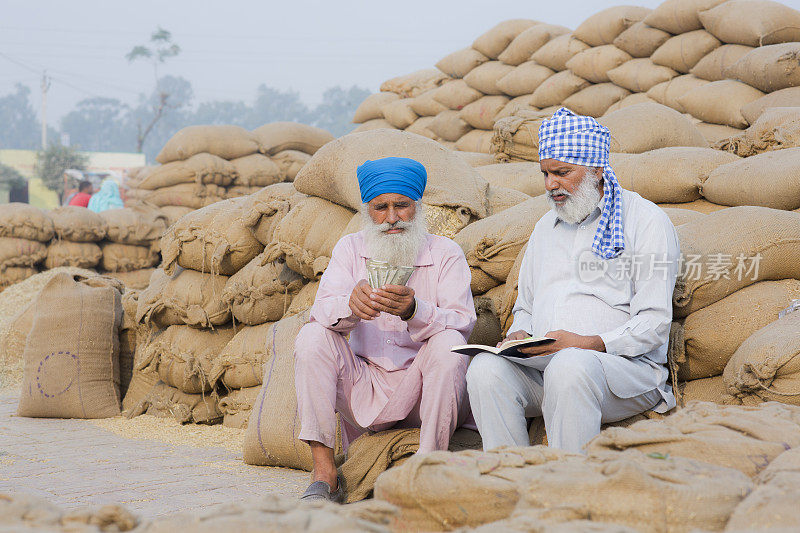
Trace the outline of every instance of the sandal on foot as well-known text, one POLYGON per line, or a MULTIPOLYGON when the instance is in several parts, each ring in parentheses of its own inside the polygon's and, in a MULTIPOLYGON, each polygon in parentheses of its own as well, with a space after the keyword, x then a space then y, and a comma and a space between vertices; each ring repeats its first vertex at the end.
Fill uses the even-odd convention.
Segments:
POLYGON ((343 485, 341 476, 337 476, 338 487, 336 491, 331 492, 331 487, 326 481, 315 481, 308 487, 300 499, 304 501, 329 501, 335 503, 341 503, 344 499, 343 485))

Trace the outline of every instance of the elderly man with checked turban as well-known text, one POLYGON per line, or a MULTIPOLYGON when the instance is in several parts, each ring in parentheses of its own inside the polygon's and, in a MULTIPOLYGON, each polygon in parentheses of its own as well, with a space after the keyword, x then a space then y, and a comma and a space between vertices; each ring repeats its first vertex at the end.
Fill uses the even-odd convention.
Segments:
POLYGON ((447 449, 452 432, 467 418, 466 380, 468 357, 449 352, 452 346, 465 343, 476 320, 470 285, 470 273, 463 251, 450 239, 427 234, 421 201, 427 180, 426 170, 417 160, 393 157, 366 162, 356 170, 361 193, 364 230, 341 238, 332 252, 331 262, 322 276, 309 323, 300 330, 295 346, 295 378, 300 426, 299 439, 310 443, 314 466, 313 481, 302 498, 341 501, 343 491, 339 485, 333 451, 336 435, 336 413, 340 414, 344 446, 364 431, 377 431, 398 427, 421 427, 419 453, 447 449), (369 258, 400 266, 416 267, 406 286, 394 285, 373 288, 367 283, 366 263, 369 258))
POLYGON ((610 132, 591 117, 579 116, 562 107, 539 127, 539 157, 551 210, 537 223, 525 250, 519 276, 518 296, 514 306, 510 339, 545 336, 554 338, 556 342, 520 350, 529 358, 516 362, 484 352, 475 357, 467 374, 469 400, 486 450, 504 445, 528 446, 527 418, 543 417, 549 445, 577 453, 606 423, 618 421, 651 409, 663 413, 676 405, 668 380, 667 345, 672 315, 671 298, 676 280, 679 249, 676 230, 662 209, 635 193, 621 189, 609 162, 610 132))

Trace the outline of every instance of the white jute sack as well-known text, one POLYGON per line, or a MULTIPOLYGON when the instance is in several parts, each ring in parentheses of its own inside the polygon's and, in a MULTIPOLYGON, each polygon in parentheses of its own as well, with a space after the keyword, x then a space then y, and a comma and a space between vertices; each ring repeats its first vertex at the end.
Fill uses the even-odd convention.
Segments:
POLYGON ((723 42, 757 47, 779 43, 800 41, 800 12, 776 1, 766 0, 731 0, 699 14, 700 19, 705 29, 723 42))
POLYGON ((797 65, 800 61, 800 43, 794 42, 756 48, 745 54, 735 63, 723 71, 725 76, 737 79, 764 92, 770 92, 800 85, 800 69, 797 65))
POLYGON ((54 229, 53 222, 45 211, 26 203, 12 202, 4 205, 0 217, 0 237, 16 238, 44 242, 50 241, 54 235, 54 229))
POLYGON ((472 70, 490 59, 470 46, 447 55, 435 64, 438 69, 453 78, 462 78, 472 70))
POLYGON ((253 130, 253 134, 259 144, 259 151, 269 156, 285 150, 297 150, 312 155, 322 146, 334 138, 330 133, 320 128, 294 122, 273 122, 262 126, 253 130))
POLYGON ((235 273, 263 250, 263 245, 256 240, 245 220, 252 203, 248 196, 221 201, 187 215, 170 227, 162 238, 161 246, 164 269, 168 274, 173 273, 177 265, 202 272, 209 272, 214 274, 231 275, 235 273))
POLYGON ((365 122, 353 129, 352 133, 357 133, 366 131, 370 131, 378 129, 396 129, 389 122, 382 118, 378 119, 373 119, 365 122))
POLYGON ((800 107, 800 87, 793 87, 782 89, 768 94, 754 101, 747 104, 741 108, 741 112, 749 124, 754 124, 757 120, 768 108, 777 107, 800 107))
POLYGON ((200 209, 222 200, 225 195, 225 189, 213 184, 201 185, 186 183, 154 190, 147 192, 144 199, 147 203, 158 207, 169 206, 176 206, 189 208, 193 210, 200 209))
POLYGON ((570 33, 570 29, 563 26, 547 24, 537 24, 525 30, 515 37, 514 39, 498 57, 500 61, 508 65, 517 66, 529 60, 533 53, 534 53, 545 44, 557 36, 570 33))
POLYGON ((588 49, 572 57, 566 64, 567 68, 576 75, 592 83, 602 83, 611 81, 608 75, 608 71, 615 68, 632 59, 630 55, 610 44, 588 49))
POLYGON ((237 175, 237 169, 232 163, 215 155, 207 153, 198 153, 185 160, 175 161, 157 167, 138 183, 137 189, 153 190, 186 183, 207 184, 214 184, 220 186, 226 186, 231 184, 237 175))
POLYGON ((410 103, 414 100, 410 98, 404 98, 385 104, 382 109, 385 120, 398 129, 404 129, 411 125, 418 117, 411 107, 410 103))
POLYGON ((538 163, 520 162, 515 163, 505 163, 488 165, 477 168, 477 172, 488 181, 491 187, 497 187, 513 189, 522 192, 529 196, 537 196, 545 193, 544 182, 544 178, 538 163))
POLYGON ((611 105, 631 94, 630 91, 613 83, 602 83, 590 86, 570 96, 564 100, 563 105, 578 114, 599 117, 603 115, 611 105))
POLYGON ((637 22, 620 34, 613 42, 614 46, 636 58, 649 58, 655 50, 671 37, 669 33, 659 29, 649 26, 643 22, 637 22))
POLYGON ((529 28, 540 23, 534 20, 522 19, 511 19, 499 23, 478 37, 472 44, 472 48, 480 52, 491 59, 496 59, 520 33, 529 28))
POLYGON ((656 101, 650 98, 644 93, 634 93, 628 96, 627 96, 609 107, 605 114, 609 114, 623 108, 643 103, 657 103, 656 101))
POLYGON ((424 117, 433 118, 441 112, 447 110, 448 108, 434 99, 434 95, 438 88, 429 90, 415 98, 409 99, 408 105, 409 105, 412 111, 422 118, 424 117))
POLYGON ((651 59, 655 64, 666 66, 682 73, 686 74, 704 57, 722 44, 719 40, 705 30, 696 30, 672 37, 668 40, 652 54, 651 59))
POLYGON ((236 170, 235 177, 232 183, 234 186, 255 187, 255 186, 262 187, 283 181, 280 167, 269 158, 261 154, 253 154, 235 159, 230 162, 236 170))
POLYGON ((513 97, 517 97, 525 95, 531 95, 542 82, 554 74, 555 72, 547 67, 540 65, 534 61, 527 61, 518 66, 497 81, 497 87, 506 94, 513 97))
POLYGON ((224 416, 223 421, 223 426, 241 429, 246 429, 251 411, 260 391, 261 386, 256 386, 243 389, 231 390, 229 394, 221 398, 219 403, 219 407, 224 416))
POLYGON ((357 107, 353 117, 353 122, 359 124, 364 123, 370 120, 383 118, 382 107, 386 104, 397 100, 401 97, 393 92, 379 92, 370 95, 357 107))
POLYGON ((76 242, 94 242, 102 240, 106 235, 106 224, 102 217, 98 214, 85 208, 74 206, 63 206, 51 210, 47 213, 53 222, 55 234, 56 238, 76 242))
POLYGON ((0 237, 0 273, 9 267, 32 267, 37 264, 42 262, 47 256, 47 252, 48 246, 44 243, 37 241, 18 238, 0 237))
POLYGON ((458 111, 468 104, 482 97, 482 93, 468 86, 464 80, 451 80, 435 90, 433 97, 436 101, 440 103, 449 109, 458 111))
POLYGON ((582 22, 573 33, 574 37, 593 47, 597 47, 610 44, 624 31, 637 22, 641 21, 650 13, 651 9, 635 6, 615 6, 603 10, 591 16, 582 22))
POLYGON ((473 128, 461 118, 459 111, 449 110, 443 112, 436 116, 429 126, 429 128, 437 137, 450 142, 455 142, 462 137, 473 128))
POLYGON ((714 303, 687 316, 684 320, 674 323, 670 333, 670 348, 673 360, 678 364, 679 372, 678 377, 682 380, 692 380, 720 375, 734 353, 746 339, 758 330, 777 320, 779 312, 789 306, 793 299, 800 299, 800 280, 787 279, 779 281, 761 281, 740 290, 714 303))
POLYGON ((275 227, 282 217, 286 215, 295 204, 306 196, 297 192, 292 183, 280 183, 265 187, 248 198, 247 207, 243 209, 242 224, 251 231, 256 240, 265 246, 271 242, 275 227))
POLYGON ((480 130, 476 129, 467 133, 456 142, 455 147, 459 156, 463 158, 473 167, 478 167, 496 163, 494 156, 490 155, 492 152, 492 139, 494 134, 492 130, 480 130))
POLYGON ((388 130, 346 135, 329 144, 317 153, 298 175, 294 183, 299 192, 317 196, 356 210, 361 207, 361 200, 355 175, 357 167, 366 161, 388 156, 402 155, 419 161, 427 170, 428 180, 423 200, 426 204, 465 208, 478 218, 486 215, 486 191, 488 184, 471 168, 451 152, 434 141, 410 133, 388 130))
POLYGON ((396 93, 403 98, 415 97, 429 90, 442 85, 450 78, 436 68, 428 68, 419 70, 406 75, 399 76, 383 82, 380 87, 380 91, 387 91, 396 93))
POLYGON ((303 286, 303 278, 287 267, 284 261, 266 261, 266 254, 262 253, 254 258, 238 272, 229 278, 222 293, 222 301, 227 302, 236 321, 249 325, 255 325, 278 320, 283 317, 294 296, 303 286))
POLYGON ((643 22, 650 26, 676 35, 704 28, 699 17, 700 12, 713 8, 726 0, 666 0, 645 17, 643 22))
POLYGON ((107 230, 106 239, 116 243, 134 245, 148 245, 159 240, 168 226, 167 217, 155 209, 143 209, 121 208, 102 211, 100 215, 105 221, 107 230))
POLYGON ((713 203, 733 206, 742 205, 756 205, 778 209, 794 210, 800 207, 800 147, 771 151, 738 160, 716 168, 710 175, 703 186, 703 196, 713 203), (752 178, 758 174, 770 177, 769 190, 752 178))
POLYGON ((99 264, 104 271, 113 273, 116 272, 125 272, 154 267, 159 263, 160 259, 158 252, 147 246, 109 242, 102 242, 101 245, 102 256, 99 264))
POLYGON ((753 206, 727 208, 710 214, 700 221, 687 223, 677 228, 684 264, 678 278, 673 296, 673 315, 677 318, 684 317, 715 302, 736 291, 762 280, 800 279, 800 218, 793 212, 753 206), (729 275, 727 279, 716 274, 721 270, 729 275))
POLYGON ((497 82, 507 74, 513 71, 514 67, 504 64, 499 61, 489 61, 477 67, 465 76, 464 80, 468 86, 486 95, 500 95, 504 92, 498 87, 497 82))
POLYGON ((685 116, 666 106, 654 103, 644 103, 626 107, 603 116, 597 121, 609 129, 611 133, 611 152, 640 153, 659 148, 674 146, 693 146, 706 147, 707 143, 698 130, 685 116))
POLYGON ((679 74, 671 68, 655 64, 650 58, 640 58, 631 60, 615 68, 608 71, 608 76, 611 81, 617 85, 634 92, 643 93, 649 91, 652 87, 676 77, 679 74))
POLYGON ((744 340, 728 362, 723 374, 728 393, 747 405, 757 401, 773 401, 785 404, 800 405, 800 313, 794 311, 761 328, 744 340))
POLYGON ((510 98, 500 95, 494 96, 485 96, 465 106, 459 113, 460 117, 468 124, 474 128, 481 130, 492 130, 495 118, 508 102, 510 98))
POLYGON ((590 82, 576 75, 570 70, 564 70, 549 77, 540 84, 533 93, 530 100, 531 104, 537 107, 542 108, 561 104, 567 98, 573 94, 589 86, 590 82))
POLYGON ((261 386, 263 374, 263 364, 267 354, 267 340, 272 329, 273 323, 269 322, 254 326, 242 326, 237 328, 237 332, 215 359, 211 373, 213 381, 222 383, 227 389, 240 389, 261 386))
POLYGON ((292 182, 299 171, 311 158, 309 154, 296 150, 285 150, 275 153, 271 158, 273 162, 277 164, 280 170, 282 181, 292 182))
POLYGON ((100 262, 103 255, 102 251, 98 244, 93 242, 74 242, 63 240, 54 240, 47 246, 47 255, 44 260, 44 267, 49 270, 54 268, 70 266, 80 268, 95 268, 100 262))
POLYGON ((768 109, 746 130, 715 144, 714 148, 731 152, 742 157, 748 157, 769 151, 800 147, 800 106, 796 107, 776 107, 768 109))
POLYGON ((437 139, 437 135, 429 128, 436 118, 435 116, 420 116, 415 122, 408 127, 405 131, 435 140, 437 139))
POLYGON ((680 97, 694 89, 708 84, 710 82, 691 75, 684 75, 675 77, 667 81, 662 82, 654 86, 647 91, 647 96, 651 98, 657 102, 683 113, 687 112, 679 101, 680 97))
POLYGON ((228 125, 199 125, 185 127, 177 132, 164 146, 156 158, 159 163, 164 164, 174 161, 185 160, 196 154, 203 153, 209 153, 225 159, 232 159, 258 152, 259 147, 258 143, 252 133, 238 126, 228 125))
POLYGON ((622 187, 638 193, 645 198, 656 203, 673 203, 690 202, 701 198, 701 190, 710 173, 722 165, 739 160, 736 156, 708 148, 694 147, 676 147, 657 149, 617 159, 613 164, 614 170, 622 187))
POLYGON ((573 37, 572 33, 556 37, 544 45, 531 56, 532 60, 557 72, 562 71, 567 69, 566 62, 577 54, 591 47, 582 41, 573 37))
POLYGON ((726 70, 737 62, 743 56, 754 49, 748 46, 733 44, 725 44, 715 49, 700 59, 690 71, 691 74, 701 79, 709 81, 716 81, 727 79, 726 70))
POLYGON ((150 327, 165 328, 172 325, 187 325, 199 328, 211 328, 229 323, 231 319, 231 310, 222 297, 223 290, 228 280, 227 276, 208 274, 178 267, 173 275, 167 275, 162 269, 158 269, 153 273, 148 287, 139 294, 136 321, 150 327))

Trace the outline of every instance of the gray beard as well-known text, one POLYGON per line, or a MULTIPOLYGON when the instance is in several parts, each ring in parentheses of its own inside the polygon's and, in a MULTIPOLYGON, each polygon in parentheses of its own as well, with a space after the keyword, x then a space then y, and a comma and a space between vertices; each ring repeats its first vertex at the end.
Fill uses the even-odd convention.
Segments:
POLYGON ((590 215, 602 198, 603 194, 598 188, 601 178, 586 168, 581 182, 572 194, 563 189, 559 189, 547 192, 547 200, 553 210, 555 210, 557 217, 568 224, 577 224, 583 221, 590 215), (552 199, 552 195, 564 194, 568 196, 560 207, 552 199))
POLYGON ((363 217, 363 223, 365 243, 367 254, 372 260, 385 261, 394 266, 410 266, 414 265, 420 249, 425 242, 428 234, 422 209, 422 205, 418 203, 414 219, 408 222, 399 221, 393 226, 387 223, 375 224, 369 215, 366 205, 362 206, 361 212, 363 217), (390 234, 385 232, 393 227, 399 227, 404 229, 402 233, 390 234))

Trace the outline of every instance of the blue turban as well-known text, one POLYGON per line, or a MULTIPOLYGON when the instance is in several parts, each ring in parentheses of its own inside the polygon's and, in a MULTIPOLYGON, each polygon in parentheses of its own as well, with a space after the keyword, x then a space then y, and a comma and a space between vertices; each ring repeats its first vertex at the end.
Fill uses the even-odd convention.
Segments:
POLYGON ((412 159, 399 157, 388 157, 372 161, 368 160, 357 168, 357 177, 363 203, 367 203, 379 195, 387 193, 397 193, 408 197, 415 201, 421 199, 427 182, 427 173, 425 167, 420 163, 412 159))

